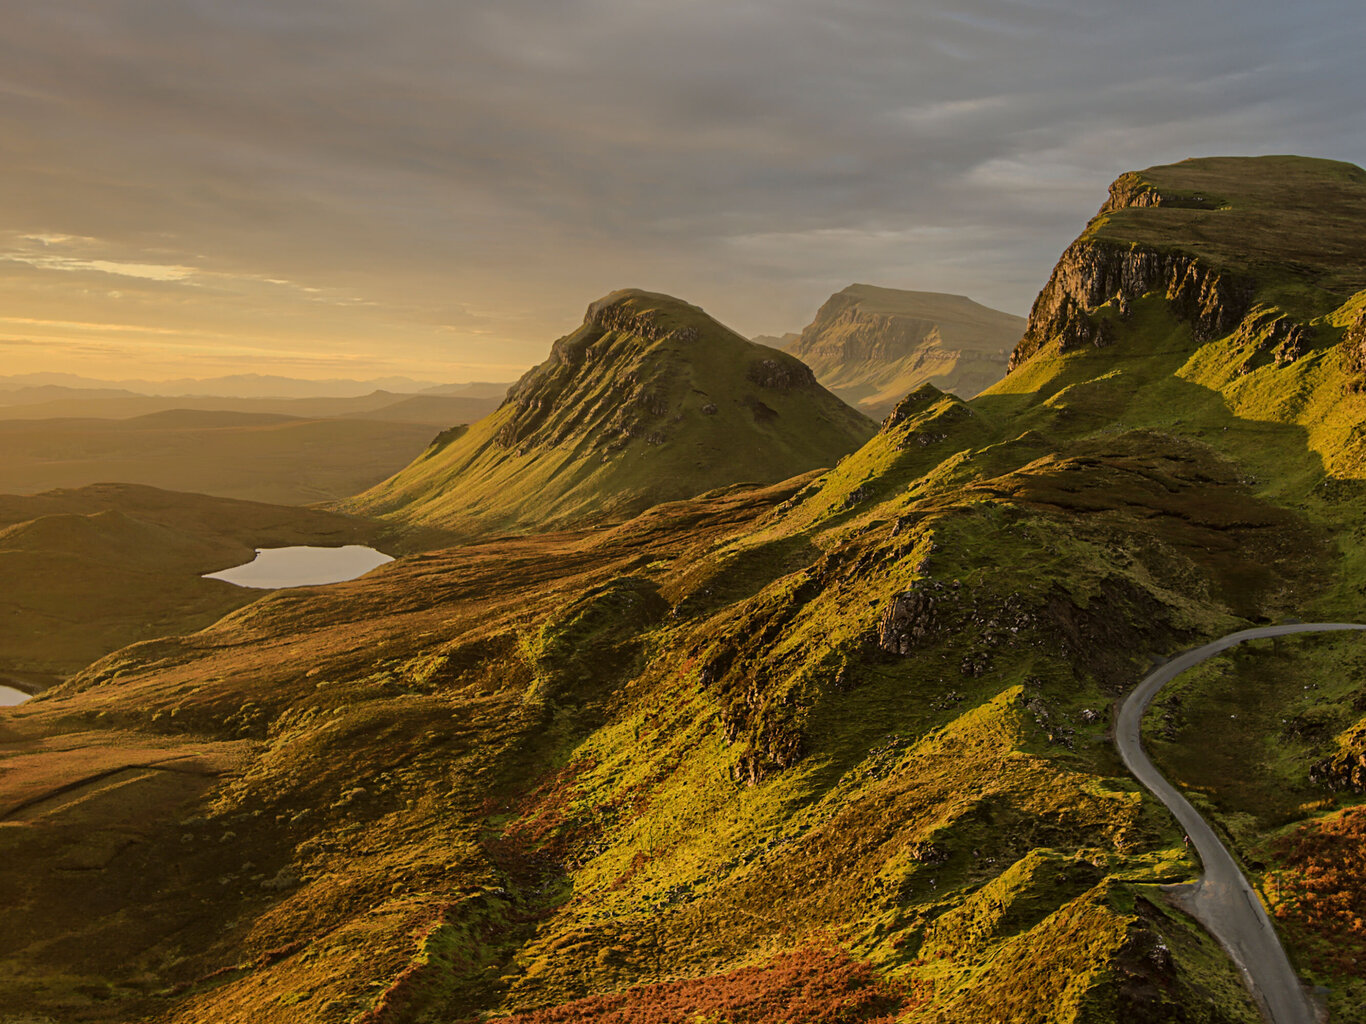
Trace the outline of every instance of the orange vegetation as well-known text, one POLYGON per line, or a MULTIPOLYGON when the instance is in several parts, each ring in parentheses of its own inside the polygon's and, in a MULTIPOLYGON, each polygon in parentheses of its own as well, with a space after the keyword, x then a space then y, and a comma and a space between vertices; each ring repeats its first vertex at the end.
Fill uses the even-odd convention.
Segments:
POLYGON ((1366 873, 1366 806, 1358 806, 1300 827, 1294 834, 1277 841, 1275 851, 1283 866, 1273 884, 1277 916, 1293 928, 1329 941, 1314 957, 1315 965, 1321 969, 1352 975, 1358 973, 1357 963, 1366 962, 1366 889, 1361 882, 1366 873))
POLYGON ((868 965, 854 960, 838 949, 806 949, 779 956, 768 963, 706 978, 665 982, 632 988, 622 993, 592 996, 559 1006, 502 1018, 502 1024, 566 1024, 585 1021, 594 1024, 691 1024, 695 1021, 724 1021, 728 1024, 888 1024, 912 1002, 904 991, 878 977, 868 965))

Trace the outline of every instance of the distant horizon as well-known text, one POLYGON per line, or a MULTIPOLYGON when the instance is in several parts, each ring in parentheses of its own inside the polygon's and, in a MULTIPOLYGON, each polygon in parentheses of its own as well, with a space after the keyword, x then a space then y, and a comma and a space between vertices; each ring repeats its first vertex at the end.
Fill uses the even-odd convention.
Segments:
MULTIPOLYGON (((386 382, 403 382, 424 387, 513 383, 524 373, 544 361, 554 341, 568 333, 579 321, 575 320, 574 324, 567 324, 561 332, 546 338, 542 355, 509 375, 506 380, 485 379, 445 380, 415 378, 402 374, 362 377, 313 376, 252 371, 210 374, 205 376, 181 375, 162 377, 95 377, 58 370, 32 370, 14 374, 0 374, 0 388, 8 381, 30 378, 61 378, 84 381, 103 386, 156 385, 177 385, 241 379, 282 380, 323 384, 369 384, 382 385, 386 382)), ((803 322, 779 333, 761 332, 744 336, 754 340, 765 338, 780 340, 788 334, 797 335, 811 322, 820 306, 831 297, 852 288, 865 288, 961 298, 990 309, 996 308, 964 293, 939 292, 858 281, 854 281, 826 293, 813 307, 803 322)), ((679 295, 675 292, 664 292, 688 302, 687 295, 679 295)), ((1024 318, 1028 314, 997 309, 1024 318)), ((603 296, 584 300, 584 306, 603 296)))
POLYGON ((0 124, 11 158, 0 162, 0 362, 15 373, 71 369, 102 378, 212 377, 252 371, 309 379, 407 376, 445 380, 515 379, 576 323, 586 303, 623 286, 666 292, 695 304, 746 337, 799 331, 827 296, 854 281, 965 296, 1019 316, 1120 173, 1203 155, 1289 153, 1366 163, 1366 128, 1355 108, 1366 78, 1351 25, 1361 14, 1349 0, 1319 0, 1308 10, 1234 0, 1128 8, 1114 0, 1042 0, 1002 5, 779 0, 641 7, 616 0, 582 4, 437 5, 401 0, 385 5, 254 0, 159 7, 52 0, 8 10, 0 52, 0 124))
POLYGON ((382 392, 421 394, 469 389, 507 388, 516 381, 448 381, 424 380, 402 377, 362 378, 306 378, 269 374, 248 373, 197 378, 183 377, 152 380, 141 378, 98 378, 56 371, 36 371, 0 376, 0 406, 7 404, 4 396, 20 392, 53 389, 61 391, 124 392, 131 395, 172 398, 346 398, 382 392), (217 387, 222 390, 189 390, 197 387, 210 388, 217 387))

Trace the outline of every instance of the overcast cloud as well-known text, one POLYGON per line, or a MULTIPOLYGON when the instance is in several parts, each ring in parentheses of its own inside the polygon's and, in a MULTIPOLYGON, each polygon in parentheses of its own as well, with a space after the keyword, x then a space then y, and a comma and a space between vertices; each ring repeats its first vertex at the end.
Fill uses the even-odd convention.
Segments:
POLYGON ((746 334, 799 329, 829 293, 853 281, 959 293, 1023 314, 1060 251, 1099 205, 1118 172, 1196 155, 1289 152, 1366 162, 1366 22, 1358 0, 1204 2, 809 0, 503 0, 480 4, 446 0, 0 0, 0 353, 12 369, 63 369, 76 352, 103 376, 179 375, 252 369, 312 376, 401 372, 447 379, 507 379, 540 358, 592 298, 619 286, 642 286, 686 297, 746 334))

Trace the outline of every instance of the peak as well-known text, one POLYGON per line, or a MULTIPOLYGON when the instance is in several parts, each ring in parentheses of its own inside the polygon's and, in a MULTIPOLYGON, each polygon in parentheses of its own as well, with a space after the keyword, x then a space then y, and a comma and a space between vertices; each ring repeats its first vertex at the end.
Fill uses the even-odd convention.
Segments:
POLYGON ((1255 291, 1256 300, 1300 316, 1325 304, 1335 306, 1366 286, 1366 241, 1358 227, 1366 218, 1366 171, 1350 163, 1294 156, 1194 158, 1123 175, 1112 185, 1109 198, 1078 241, 1163 254, 1181 253, 1255 291))
POLYGON ((711 319, 701 308, 670 295, 631 288, 614 291, 590 303, 584 316, 584 325, 589 326, 616 328, 625 320, 638 321, 671 318, 676 320, 711 319))
POLYGON ((1017 320, 1021 319, 983 305, 964 295, 926 291, 907 290, 859 283, 855 283, 832 295, 825 305, 828 314, 856 306, 864 312, 890 316, 907 316, 925 319, 949 319, 965 317, 984 317, 1017 320))
POLYGON ((1197 158, 1128 173, 1114 181, 1107 200, 1079 238, 1066 251, 1034 305, 1026 332, 1010 361, 1014 369, 1055 338, 1061 349, 1109 345, 1132 314, 1132 306, 1153 292, 1163 295, 1175 317, 1190 324, 1193 342, 1206 343, 1237 329, 1274 333, 1278 361, 1297 359, 1313 332, 1312 321, 1366 288, 1366 237, 1359 228, 1366 220, 1366 171, 1350 163, 1293 156, 1197 158))

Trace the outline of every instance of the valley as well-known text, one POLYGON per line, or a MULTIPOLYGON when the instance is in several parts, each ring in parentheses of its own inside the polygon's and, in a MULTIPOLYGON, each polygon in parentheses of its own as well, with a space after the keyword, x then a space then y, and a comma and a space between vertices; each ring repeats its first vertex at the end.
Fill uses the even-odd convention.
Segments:
MULTIPOLYGON (((1362 622, 1366 552, 1366 170, 1333 161, 1276 157, 1187 161, 1126 174, 1053 271, 994 380, 961 389, 857 370, 846 383, 883 408, 878 423, 843 402, 832 380, 791 354, 747 341, 687 301, 635 289, 604 296, 487 417, 445 430, 388 477, 317 508, 247 502, 120 483, 0 498, 4 672, 42 674, 44 691, 0 717, 0 1022, 459 1022, 842 1021, 1252 1024, 1262 1017, 1234 962, 1177 899, 1223 851, 1256 920, 1277 924, 1291 968, 1333 1022, 1366 1021, 1366 939, 1354 918, 1366 758, 1365 646, 1355 633, 1289 636, 1318 624, 1362 622), (259 594, 203 577, 263 547, 370 545, 396 559, 352 581, 259 594), (1210 828, 1179 824, 1125 768, 1138 748, 1210 828)), ((861 317, 888 297, 856 285, 861 317)))

